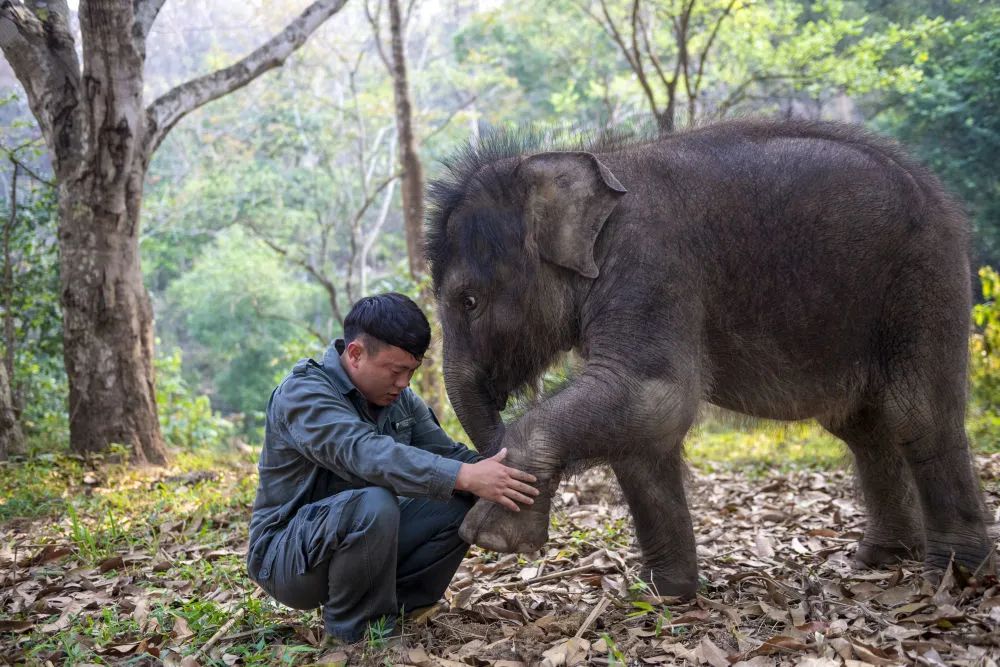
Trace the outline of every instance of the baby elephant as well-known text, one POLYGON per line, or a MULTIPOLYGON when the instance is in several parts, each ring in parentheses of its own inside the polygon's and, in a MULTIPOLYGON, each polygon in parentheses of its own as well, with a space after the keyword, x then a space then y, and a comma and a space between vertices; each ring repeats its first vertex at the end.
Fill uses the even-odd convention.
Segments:
POLYGON ((922 557, 929 566, 944 567, 951 558, 975 570, 991 556, 981 497, 964 430, 971 289, 968 222, 935 177, 895 146, 853 127, 826 123, 742 121, 713 125, 653 140, 603 139, 584 149, 542 150, 502 135, 467 150, 449 163, 449 176, 431 184, 427 248, 444 334, 444 368, 448 393, 462 423, 480 452, 509 448, 508 463, 538 476, 542 495, 519 514, 481 500, 466 517, 462 531, 467 540, 497 551, 532 551, 545 543, 551 496, 568 462, 604 459, 619 479, 634 518, 644 561, 644 574, 662 595, 691 595, 698 585, 695 542, 682 481, 681 443, 702 400, 756 417, 786 420, 813 418, 846 443, 855 457, 869 520, 855 557, 864 565, 880 565, 904 557, 922 557), (506 425, 499 417, 510 393, 531 385, 561 352, 575 349, 585 364, 569 386, 506 425))

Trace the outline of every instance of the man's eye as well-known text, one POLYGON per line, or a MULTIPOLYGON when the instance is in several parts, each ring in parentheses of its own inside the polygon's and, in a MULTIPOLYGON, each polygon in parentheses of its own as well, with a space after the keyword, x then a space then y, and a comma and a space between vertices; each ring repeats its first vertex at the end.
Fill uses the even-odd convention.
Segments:
POLYGON ((471 311, 475 309, 477 305, 477 299, 471 295, 467 295, 464 297, 463 304, 467 311, 471 311))

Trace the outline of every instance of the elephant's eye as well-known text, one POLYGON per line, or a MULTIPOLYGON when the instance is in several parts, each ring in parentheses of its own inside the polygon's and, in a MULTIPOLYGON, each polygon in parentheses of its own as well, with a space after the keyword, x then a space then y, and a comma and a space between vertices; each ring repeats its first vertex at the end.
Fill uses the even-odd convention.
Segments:
POLYGON ((468 311, 472 311, 476 308, 477 304, 477 300, 474 296, 470 295, 466 295, 463 300, 463 304, 464 308, 468 311))

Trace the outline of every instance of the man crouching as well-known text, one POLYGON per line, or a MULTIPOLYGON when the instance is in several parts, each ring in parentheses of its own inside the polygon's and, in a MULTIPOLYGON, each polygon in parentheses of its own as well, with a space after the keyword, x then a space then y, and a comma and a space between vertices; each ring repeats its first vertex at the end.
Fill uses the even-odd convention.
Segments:
POLYGON ((368 625, 384 617, 387 628, 393 628, 398 613, 438 602, 468 549, 457 532, 476 495, 518 512, 518 503, 529 504, 538 493, 533 475, 502 465, 506 450, 487 460, 445 434, 427 405, 407 387, 430 342, 430 326, 418 306, 404 295, 389 293, 360 299, 344 321, 344 338, 330 345, 321 364, 311 359, 299 361, 271 395, 266 412, 265 442, 258 461, 259 482, 250 525, 248 568, 250 577, 278 602, 301 610, 321 606, 326 633, 350 643, 363 637, 368 625))

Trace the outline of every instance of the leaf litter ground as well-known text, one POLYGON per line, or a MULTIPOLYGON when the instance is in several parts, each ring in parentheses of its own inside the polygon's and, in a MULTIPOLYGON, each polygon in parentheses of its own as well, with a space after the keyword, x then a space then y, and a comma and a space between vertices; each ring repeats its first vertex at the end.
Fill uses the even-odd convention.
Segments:
MULTIPOLYGON (((996 665, 1000 659, 1000 586, 993 576, 972 576, 954 567, 941 577, 925 578, 917 562, 876 570, 853 570, 850 562, 865 521, 850 474, 843 471, 796 471, 748 477, 736 471, 693 473, 688 484, 703 584, 695 600, 659 599, 638 579, 638 556, 627 511, 609 474, 600 467, 565 481, 559 488, 547 548, 535 554, 503 555, 472 549, 439 605, 404 619, 402 641, 381 638, 376 627, 368 639, 353 645, 326 645, 317 613, 285 609, 271 602, 245 576, 243 558, 255 474, 248 457, 193 471, 143 471, 77 466, 64 494, 70 499, 81 493, 89 502, 68 505, 62 519, 7 520, 0 533, 0 664, 119 664, 142 665, 332 664, 506 667, 525 665, 887 665, 996 665)), ((978 458, 990 511, 1000 507, 1000 454, 978 458)))

